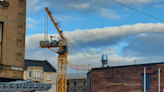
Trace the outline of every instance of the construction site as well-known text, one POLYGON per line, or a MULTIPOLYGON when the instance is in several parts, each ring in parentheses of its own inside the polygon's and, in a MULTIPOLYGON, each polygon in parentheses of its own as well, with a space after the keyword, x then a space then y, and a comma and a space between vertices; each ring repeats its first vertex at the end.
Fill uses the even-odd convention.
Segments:
POLYGON ((55 57, 57 61, 57 68, 45 58, 45 60, 35 60, 29 59, 25 59, 25 51, 26 27, 26 4, 27 0, 0 0, 0 60, 0 92, 164 92, 164 62, 149 63, 139 64, 123 65, 117 66, 109 66, 108 64, 109 60, 107 54, 102 53, 101 59, 99 57, 100 63, 98 66, 94 66, 90 65, 89 60, 87 65, 73 64, 67 58, 70 53, 69 50, 73 45, 70 44, 68 40, 63 33, 59 26, 59 23, 53 18, 52 13, 48 7, 48 6, 44 8, 45 14, 45 31, 43 28, 42 33, 44 33, 44 39, 40 39, 37 45, 41 48, 46 48, 49 52, 53 52, 59 56, 55 57), (59 40, 53 40, 53 36, 49 36, 48 29, 48 22, 49 18, 55 28, 54 30, 59 34, 59 40), (68 73, 67 67, 73 68, 72 69, 81 71, 85 71, 85 73, 68 73), (57 50, 52 49, 57 47, 57 50))

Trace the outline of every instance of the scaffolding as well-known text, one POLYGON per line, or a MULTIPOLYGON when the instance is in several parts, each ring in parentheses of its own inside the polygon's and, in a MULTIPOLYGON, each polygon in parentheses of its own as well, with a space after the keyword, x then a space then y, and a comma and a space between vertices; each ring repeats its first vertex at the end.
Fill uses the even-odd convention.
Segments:
POLYGON ((26 80, 24 81, 9 82, 0 82, 0 92, 28 92, 43 91, 49 91, 47 90, 51 89, 52 84, 51 86, 51 84, 37 83, 34 82, 30 80, 26 80))

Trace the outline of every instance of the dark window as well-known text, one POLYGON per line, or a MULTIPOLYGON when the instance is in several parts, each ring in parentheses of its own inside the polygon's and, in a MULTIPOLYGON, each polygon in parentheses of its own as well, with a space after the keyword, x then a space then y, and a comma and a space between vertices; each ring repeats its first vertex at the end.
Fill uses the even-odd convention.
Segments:
MULTIPOLYGON (((150 74, 146 74, 146 90, 150 90, 150 74)), ((144 90, 144 74, 141 74, 142 80, 141 79, 142 83, 142 90, 144 90)))
POLYGON ((76 89, 74 89, 74 92, 76 92, 76 89))
POLYGON ((31 78, 32 77, 31 74, 32 74, 30 70, 29 72, 29 76, 27 77, 31 78))
POLYGON ((74 82, 74 87, 76 87, 76 82, 74 82))
POLYGON ((69 83, 67 81, 67 87, 69 87, 69 83))
POLYGON ((85 83, 84 81, 84 85, 85 87, 85 83))

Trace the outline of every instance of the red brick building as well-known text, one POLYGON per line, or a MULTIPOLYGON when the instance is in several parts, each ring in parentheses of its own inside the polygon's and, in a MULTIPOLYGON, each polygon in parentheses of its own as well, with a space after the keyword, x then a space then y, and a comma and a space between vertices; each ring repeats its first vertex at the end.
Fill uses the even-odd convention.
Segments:
POLYGON ((119 66, 115 67, 99 68, 95 68, 88 72, 87 77, 87 92, 144 92, 144 77, 145 79, 145 81, 146 87, 145 85, 146 92, 159 92, 158 89, 160 87, 160 91, 161 92, 163 92, 164 86, 164 62, 160 62, 162 63, 157 63, 143 64, 137 65, 119 66), (144 67, 146 68, 145 71, 145 77, 144 76, 144 67), (158 79, 160 79, 160 85, 161 86, 158 86, 159 84, 158 79), (158 76, 160 73, 160 78, 158 76), (160 69, 159 71, 157 70, 160 69))

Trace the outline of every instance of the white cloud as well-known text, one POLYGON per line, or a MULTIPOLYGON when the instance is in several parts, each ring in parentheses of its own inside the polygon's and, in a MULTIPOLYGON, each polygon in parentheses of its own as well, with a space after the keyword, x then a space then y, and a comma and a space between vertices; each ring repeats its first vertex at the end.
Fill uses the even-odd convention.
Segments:
POLYGON ((27 0, 27 12, 30 13, 35 12, 41 9, 41 6, 37 5, 40 1, 41 0, 27 0))
POLYGON ((89 7, 89 3, 85 3, 75 4, 70 3, 70 4, 67 5, 73 8, 85 9, 89 7))
POLYGON ((146 34, 142 33, 144 34, 140 34, 140 36, 146 36, 146 34))
MULTIPOLYGON (((106 8, 102 5, 101 7, 101 3, 97 4, 93 3, 91 0, 89 1, 83 1, 85 2, 77 1, 72 2, 64 1, 66 0, 56 2, 49 0, 49 2, 47 1, 43 3, 43 6, 48 6, 52 9, 55 8, 56 6, 56 10, 58 7, 58 10, 68 12, 75 12, 81 14, 79 15, 84 14, 82 15, 94 14, 104 18, 111 19, 118 19, 123 18, 119 16, 116 11, 112 10, 108 9, 110 8, 106 8), (54 6, 55 4, 55 7, 54 6)), ((60 11, 56 11, 55 10, 53 11, 58 12, 60 11)), ((78 19, 75 17, 72 18, 75 19, 75 18, 78 19)), ((69 17, 71 16, 67 16, 65 17, 69 17)))
POLYGON ((164 5, 154 5, 155 8, 160 8, 164 7, 164 5))
MULTIPOLYGON (((146 23, 148 24, 141 23, 137 23, 139 24, 129 25, 125 25, 117 27, 118 26, 112 27, 98 28, 93 29, 81 30, 77 30, 70 32, 64 32, 64 34, 69 40, 72 44, 76 43, 76 42, 75 38, 82 43, 84 42, 85 43, 91 44, 90 42, 102 41, 106 41, 103 43, 106 43, 117 37, 123 37, 129 35, 137 34, 139 33, 143 33, 147 34, 145 33, 158 32, 163 32, 164 28, 164 24, 162 23, 146 23)), ((28 36, 26 37, 26 41, 28 45, 27 47, 31 45, 30 49, 31 48, 35 49, 37 45, 35 44, 39 44, 37 42, 44 39, 44 35, 42 34, 33 34, 35 35, 28 36), (28 44, 28 42, 32 42, 32 44, 28 44)), ((50 34, 48 35, 53 35, 57 36, 59 34, 50 34)), ((28 26, 33 28, 33 26, 32 25, 28 25, 28 26)), ((94 43, 93 45, 95 45, 94 43)))
POLYGON ((26 26, 27 28, 34 29, 35 28, 34 25, 27 23, 26 26))
MULTIPOLYGON (((145 32, 145 33, 154 32, 163 32, 164 28, 163 29, 164 24, 162 23, 146 23, 148 24, 140 23, 136 23, 138 24, 130 25, 124 25, 119 27, 115 26, 117 27, 110 27, 100 28, 102 29, 98 28, 93 29, 81 30, 76 30, 72 32, 68 33, 69 32, 65 32, 65 34, 70 34, 70 33, 74 36, 75 36, 76 39, 83 42, 88 42, 95 41, 100 39, 103 40, 107 39, 109 40, 115 37, 123 37, 123 36, 135 34, 145 32)), ((69 39, 73 42, 75 41, 71 36, 67 35, 68 38, 69 36, 69 39)))
POLYGON ((57 19, 61 21, 65 21, 78 20, 86 20, 84 18, 76 17, 68 15, 55 15, 55 19, 57 19))
MULTIPOLYGON (((44 34, 33 34, 35 35, 26 36, 26 48, 29 49, 37 49, 39 46, 39 42, 42 40, 44 40, 44 34)), ((57 35, 58 34, 53 34, 54 37, 54 35, 57 36, 57 35)), ((47 38, 50 39, 50 37, 47 38)), ((55 38, 57 39, 58 37, 55 38)), ((49 34, 49 36, 50 36, 50 35, 49 34)))
POLYGON ((35 20, 29 17, 27 17, 26 20, 27 22, 36 23, 40 23, 40 21, 35 20))
POLYGON ((107 9, 102 8, 100 13, 100 17, 103 17, 109 19, 120 19, 120 16, 115 12, 117 11, 114 11, 107 9))
MULTIPOLYGON (((142 4, 149 4, 153 2, 157 2, 157 0, 113 0, 114 1, 122 2, 126 4, 131 4, 135 5, 142 4)), ((159 1, 161 0, 158 0, 159 1)))

